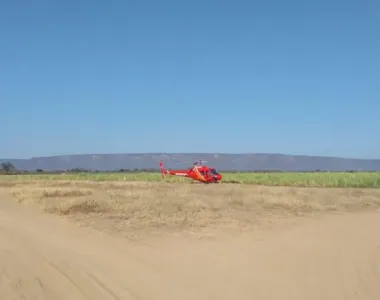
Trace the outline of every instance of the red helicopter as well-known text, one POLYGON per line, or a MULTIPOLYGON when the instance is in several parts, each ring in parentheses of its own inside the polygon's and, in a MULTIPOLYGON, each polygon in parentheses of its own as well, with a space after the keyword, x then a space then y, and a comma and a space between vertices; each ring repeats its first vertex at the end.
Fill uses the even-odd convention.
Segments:
POLYGON ((166 178, 166 174, 177 176, 189 177, 194 180, 205 183, 218 183, 222 179, 222 175, 215 170, 215 168, 210 168, 202 164, 203 161, 199 160, 194 163, 193 166, 186 170, 166 170, 161 160, 159 164, 162 175, 162 178, 166 178))

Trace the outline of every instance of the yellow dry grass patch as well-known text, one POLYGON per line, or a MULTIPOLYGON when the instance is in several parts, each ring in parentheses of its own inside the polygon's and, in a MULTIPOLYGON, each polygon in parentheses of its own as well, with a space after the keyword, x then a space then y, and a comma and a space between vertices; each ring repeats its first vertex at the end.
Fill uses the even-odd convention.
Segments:
POLYGON ((20 203, 37 205, 47 212, 68 217, 82 225, 88 225, 114 233, 166 231, 164 232, 222 229, 240 230, 254 226, 264 220, 272 220, 293 215, 306 215, 331 211, 341 212, 380 208, 380 189, 324 188, 270 187, 226 184, 222 185, 183 184, 144 182, 102 182, 80 181, 27 181, 14 183, 7 182, 0 187, 20 203))

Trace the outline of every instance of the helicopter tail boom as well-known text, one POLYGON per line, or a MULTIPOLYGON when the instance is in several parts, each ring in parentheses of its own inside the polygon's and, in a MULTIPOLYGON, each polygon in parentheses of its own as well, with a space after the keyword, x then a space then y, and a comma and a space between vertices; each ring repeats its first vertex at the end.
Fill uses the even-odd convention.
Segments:
POLYGON ((161 162, 160 160, 159 164, 163 180, 165 177, 166 179, 166 175, 168 172, 164 167, 162 160, 161 162))

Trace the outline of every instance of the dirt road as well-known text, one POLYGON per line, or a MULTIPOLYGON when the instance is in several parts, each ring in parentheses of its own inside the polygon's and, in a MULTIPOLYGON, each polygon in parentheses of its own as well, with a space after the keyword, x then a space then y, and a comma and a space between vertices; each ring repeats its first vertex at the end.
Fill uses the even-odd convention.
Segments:
POLYGON ((0 204, 0 299, 8 300, 17 299, 77 299, 105 300, 109 299, 164 300, 225 299, 335 299, 380 299, 380 213, 368 213, 330 216, 319 220, 304 220, 301 225, 275 230, 267 234, 244 235, 228 240, 206 241, 183 238, 168 238, 164 241, 157 240, 144 243, 129 242, 78 227, 54 216, 43 214, 25 206, 1 199, 0 204))

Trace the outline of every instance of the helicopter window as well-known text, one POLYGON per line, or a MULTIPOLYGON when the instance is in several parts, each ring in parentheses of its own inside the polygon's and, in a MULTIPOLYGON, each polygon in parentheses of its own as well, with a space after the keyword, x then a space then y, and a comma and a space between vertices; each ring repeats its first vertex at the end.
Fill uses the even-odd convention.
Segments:
POLYGON ((210 169, 210 173, 214 175, 218 175, 218 172, 214 169, 210 169))

